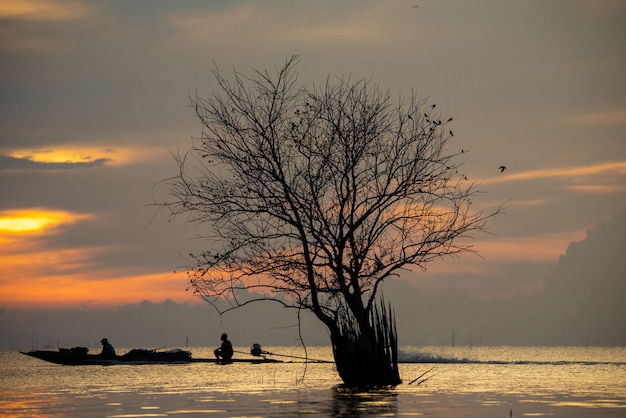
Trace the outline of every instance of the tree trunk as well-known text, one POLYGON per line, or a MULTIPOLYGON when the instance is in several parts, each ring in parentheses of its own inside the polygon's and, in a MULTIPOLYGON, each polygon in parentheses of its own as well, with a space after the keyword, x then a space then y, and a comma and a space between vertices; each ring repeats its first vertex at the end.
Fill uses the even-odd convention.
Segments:
POLYGON ((395 321, 394 315, 389 316, 382 300, 380 306, 374 308, 373 312, 365 313, 369 317, 357 319, 351 312, 346 312, 339 318, 336 329, 331 330, 331 340, 337 370, 345 385, 351 387, 373 387, 394 386, 401 383, 397 363, 397 345, 395 321))

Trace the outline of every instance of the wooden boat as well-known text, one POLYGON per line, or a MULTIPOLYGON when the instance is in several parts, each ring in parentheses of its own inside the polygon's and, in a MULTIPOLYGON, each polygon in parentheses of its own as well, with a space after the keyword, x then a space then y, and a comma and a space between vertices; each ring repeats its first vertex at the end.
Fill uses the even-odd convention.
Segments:
POLYGON ((138 349, 133 349, 123 355, 117 355, 113 357, 104 357, 98 354, 89 354, 87 348, 83 347, 74 347, 70 349, 61 348, 57 351, 45 350, 39 350, 21 353, 26 355, 56 364, 67 365, 103 365, 126 364, 157 364, 180 363, 189 363, 191 360, 191 352, 179 349, 166 350, 138 349))
POLYGON ((89 354, 87 348, 83 347, 74 347, 70 349, 61 348, 57 351, 47 350, 38 350, 26 352, 20 351, 23 354, 42 360, 61 365, 115 365, 122 364, 129 365, 152 364, 166 364, 207 363, 227 364, 234 363, 281 363, 284 361, 273 359, 269 359, 264 357, 246 358, 234 358, 227 360, 193 358, 190 351, 179 349, 163 350, 141 349, 133 349, 125 354, 107 358, 97 354, 89 354))

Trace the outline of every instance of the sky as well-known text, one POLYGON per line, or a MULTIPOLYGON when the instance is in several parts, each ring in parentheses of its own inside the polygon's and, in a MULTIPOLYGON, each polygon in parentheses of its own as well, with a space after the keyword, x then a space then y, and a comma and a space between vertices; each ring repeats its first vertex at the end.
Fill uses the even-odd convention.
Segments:
MULTIPOLYGON (((302 85, 325 82, 328 75, 370 79, 395 96, 414 91, 453 118, 451 152, 463 151, 461 163, 467 178, 482 183, 473 207, 488 211, 505 202, 505 212, 489 222, 489 233, 476 234, 471 242, 478 254, 432 262, 425 270, 405 271, 397 281, 385 284, 384 292, 396 308, 401 344, 450 344, 453 332, 457 342, 471 344, 626 344, 625 309, 618 297, 626 279, 623 251, 626 243, 626 0, 480 1, 450 0, 376 1, 161 1, 1 0, 0 11, 0 347, 28 348, 35 341, 77 344, 98 340, 104 332, 120 345, 178 343, 190 335, 197 344, 212 344, 223 330, 234 331, 243 343, 254 336, 282 343, 294 342, 293 319, 271 306, 220 317, 187 289, 184 255, 204 247, 199 227, 157 211, 151 203, 162 200, 168 191, 160 181, 177 173, 173 154, 188 150, 201 129, 188 100, 191 95, 206 96, 217 88, 210 70, 249 72, 252 68, 274 70, 293 54, 302 55, 297 69, 302 85)), ((307 320, 306 337, 315 344, 328 344, 328 337, 315 321, 307 320)))

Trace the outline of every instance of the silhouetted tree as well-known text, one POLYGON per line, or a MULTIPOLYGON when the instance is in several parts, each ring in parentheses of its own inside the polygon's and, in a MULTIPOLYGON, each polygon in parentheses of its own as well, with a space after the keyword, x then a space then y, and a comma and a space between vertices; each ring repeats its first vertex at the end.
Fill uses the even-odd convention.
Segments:
POLYGON ((232 303, 226 311, 251 302, 237 300, 241 288, 258 295, 255 300, 277 300, 285 306, 310 310, 328 327, 338 372, 348 386, 381 386, 401 383, 397 367, 397 341, 393 312, 380 297, 383 280, 413 266, 423 268, 429 261, 474 250, 458 240, 475 231, 484 230, 488 215, 469 210, 476 186, 460 176, 454 154, 445 149, 451 135, 445 125, 453 119, 442 119, 434 107, 413 94, 395 102, 370 81, 328 78, 324 85, 308 88, 299 86, 294 68, 300 58, 293 56, 274 73, 254 70, 250 77, 235 71, 233 80, 225 79, 216 68, 213 73, 220 88, 206 98, 195 96, 190 99, 204 130, 188 154, 177 156, 179 175, 170 180, 170 198, 164 205, 175 215, 187 215, 191 222, 210 225, 213 232, 205 235, 212 247, 193 256, 188 272, 193 290, 210 302, 227 297, 232 303))

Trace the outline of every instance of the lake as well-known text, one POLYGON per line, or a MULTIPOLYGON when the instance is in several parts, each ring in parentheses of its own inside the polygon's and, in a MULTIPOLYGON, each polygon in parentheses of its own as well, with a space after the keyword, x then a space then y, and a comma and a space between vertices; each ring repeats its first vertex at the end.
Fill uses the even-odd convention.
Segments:
MULTIPOLYGON (((304 356, 304 351, 295 347, 262 347, 289 362, 262 364, 235 363, 226 365, 203 363, 159 365, 59 366, 23 355, 16 351, 0 351, 0 417, 104 417, 119 418, 142 417, 282 417, 303 416, 326 417, 419 417, 626 417, 626 348, 584 347, 401 347, 400 360, 420 362, 399 365, 403 384, 391 389, 357 392, 344 389, 332 363, 304 363, 287 356, 304 356)), ((330 347, 308 347, 308 358, 332 361, 330 347)), ((189 348, 195 358, 211 358, 213 347, 189 348)), ((237 357, 249 357, 249 347, 235 347, 237 357)), ((115 347, 120 355, 127 350, 115 347)))

